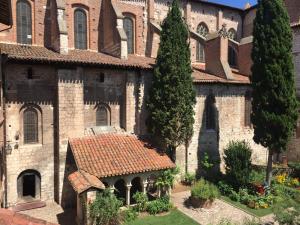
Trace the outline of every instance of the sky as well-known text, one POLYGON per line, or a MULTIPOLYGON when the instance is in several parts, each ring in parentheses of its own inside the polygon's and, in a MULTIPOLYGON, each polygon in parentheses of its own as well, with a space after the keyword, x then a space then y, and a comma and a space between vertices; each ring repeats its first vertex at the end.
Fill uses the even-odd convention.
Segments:
POLYGON ((256 4, 257 2, 257 0, 209 0, 207 1, 214 2, 227 5, 240 8, 244 8, 245 4, 248 2, 252 5, 256 4))

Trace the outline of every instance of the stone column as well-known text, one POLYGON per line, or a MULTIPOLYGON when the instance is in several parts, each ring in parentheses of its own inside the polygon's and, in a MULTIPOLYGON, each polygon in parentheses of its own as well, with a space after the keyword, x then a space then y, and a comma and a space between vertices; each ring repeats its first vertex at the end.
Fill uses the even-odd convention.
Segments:
POLYGON ((114 185, 110 184, 109 187, 110 192, 113 194, 115 190, 115 189, 114 185))
POLYGON ((131 184, 127 184, 126 187, 126 205, 129 206, 130 206, 130 190, 132 186, 131 184))
POLYGON ((143 179, 142 185, 143 189, 143 193, 146 194, 147 192, 147 190, 148 182, 146 178, 144 181, 143 179))

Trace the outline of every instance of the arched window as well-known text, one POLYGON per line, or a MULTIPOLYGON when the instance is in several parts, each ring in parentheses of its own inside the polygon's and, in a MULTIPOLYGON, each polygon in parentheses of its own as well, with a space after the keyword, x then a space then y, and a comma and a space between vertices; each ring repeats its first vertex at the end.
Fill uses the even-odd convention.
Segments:
POLYGON ((31 6, 29 2, 25 0, 19 0, 17 3, 17 16, 17 42, 23 44, 31 44, 32 42, 32 23, 31 6))
MULTIPOLYGON (((204 48, 205 50, 204 44, 199 41, 197 42, 196 51, 196 60, 200 62, 205 62, 205 55, 204 48)), ((202 36, 205 37, 206 37, 209 31, 207 25, 204 23, 200 23, 197 28, 197 33, 202 36)))
POLYGON ((229 46, 228 49, 228 62, 231 67, 236 67, 237 65, 237 58, 236 53, 233 47, 229 46))
POLYGON ((244 125, 247 127, 251 127, 251 113, 252 109, 251 98, 252 100, 251 92, 249 91, 247 91, 245 95, 245 110, 244 121, 244 125))
POLYGON ((81 9, 76 9, 74 13, 74 30, 75 48, 78 49, 87 49, 87 17, 85 11, 81 9))
POLYGON ((123 22, 123 26, 127 37, 127 42, 128 54, 133 54, 134 52, 134 25, 133 20, 129 17, 125 17, 123 22))
POLYGON ((233 40, 236 41, 237 41, 237 33, 235 29, 231 28, 228 30, 228 38, 233 40))
POLYGON ((205 108, 206 122, 206 129, 210 129, 215 130, 216 126, 216 119, 215 102, 215 98, 213 94, 209 94, 211 95, 207 96, 205 104, 205 108))
POLYGON ((110 120, 109 110, 106 106, 102 105, 101 105, 99 106, 98 107, 96 113, 96 126, 109 126, 110 120))
POLYGON ((26 144, 33 143, 37 143, 38 141, 38 115, 37 111, 33 108, 30 107, 25 110, 23 114, 23 125, 24 139, 24 143, 26 144))

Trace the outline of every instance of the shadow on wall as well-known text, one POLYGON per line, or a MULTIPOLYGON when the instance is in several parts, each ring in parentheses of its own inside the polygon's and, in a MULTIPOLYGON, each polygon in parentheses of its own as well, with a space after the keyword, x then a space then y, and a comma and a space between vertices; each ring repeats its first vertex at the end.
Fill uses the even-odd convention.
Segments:
POLYGON ((44 22, 44 44, 46 48, 53 49, 59 48, 59 46, 57 46, 59 43, 58 28, 58 24, 57 19, 51 19, 53 18, 57 18, 57 14, 56 10, 57 8, 56 1, 54 0, 47 0, 46 7, 44 22))
POLYGON ((71 185, 70 184, 68 178, 69 175, 77 170, 74 158, 71 151, 69 144, 68 147, 66 157, 65 168, 64 173, 62 190, 61 199, 61 206, 65 209, 77 208, 76 207, 77 201, 77 197, 75 192, 71 185))
POLYGON ((219 112, 216 106, 216 102, 215 97, 211 91, 206 98, 205 103, 205 107, 203 113, 201 127, 199 132, 198 141, 198 150, 197 154, 198 160, 198 169, 196 172, 197 177, 203 176, 209 180, 213 180, 217 179, 221 172, 220 168, 221 156, 219 150, 219 138, 220 140, 219 131, 219 112), (205 170, 202 165, 203 160, 206 152, 209 157, 209 161, 217 162, 211 170, 206 174, 205 170))

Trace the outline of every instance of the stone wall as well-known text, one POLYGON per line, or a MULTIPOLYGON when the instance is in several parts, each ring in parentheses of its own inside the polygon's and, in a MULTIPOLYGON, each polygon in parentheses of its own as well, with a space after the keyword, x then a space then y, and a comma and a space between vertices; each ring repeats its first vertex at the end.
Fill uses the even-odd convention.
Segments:
POLYGON ((33 66, 12 64, 6 67, 5 71, 6 73, 7 84, 6 88, 7 96, 6 112, 7 118, 6 122, 7 140, 12 148, 12 153, 7 156, 7 176, 8 188, 7 192, 8 200, 8 206, 15 204, 18 200, 17 183, 18 176, 25 170, 36 170, 41 176, 41 200, 54 201, 54 156, 53 152, 54 146, 54 108, 55 70, 48 66, 33 66), (38 113, 38 143, 34 144, 24 144, 23 139, 23 112, 28 106, 32 106, 38 113), (27 68, 32 68, 34 79, 27 79, 27 68))
POLYGON ((243 140, 249 143, 253 151, 252 158, 254 163, 258 164, 262 164, 266 163, 266 150, 261 146, 254 143, 253 139, 253 129, 244 125, 245 107, 245 97, 246 91, 250 88, 247 86, 229 85, 210 85, 198 84, 195 86, 197 95, 196 100, 197 102, 195 106, 195 115, 194 134, 186 154, 184 147, 179 148, 176 158, 177 162, 181 168, 185 168, 185 161, 188 161, 188 171, 193 172, 197 171, 204 152, 208 152, 214 158, 222 159, 223 155, 223 151, 230 141, 243 140), (215 115, 216 129, 212 130, 206 129, 205 100, 209 94, 214 94, 216 103, 215 102, 216 111, 215 115))

